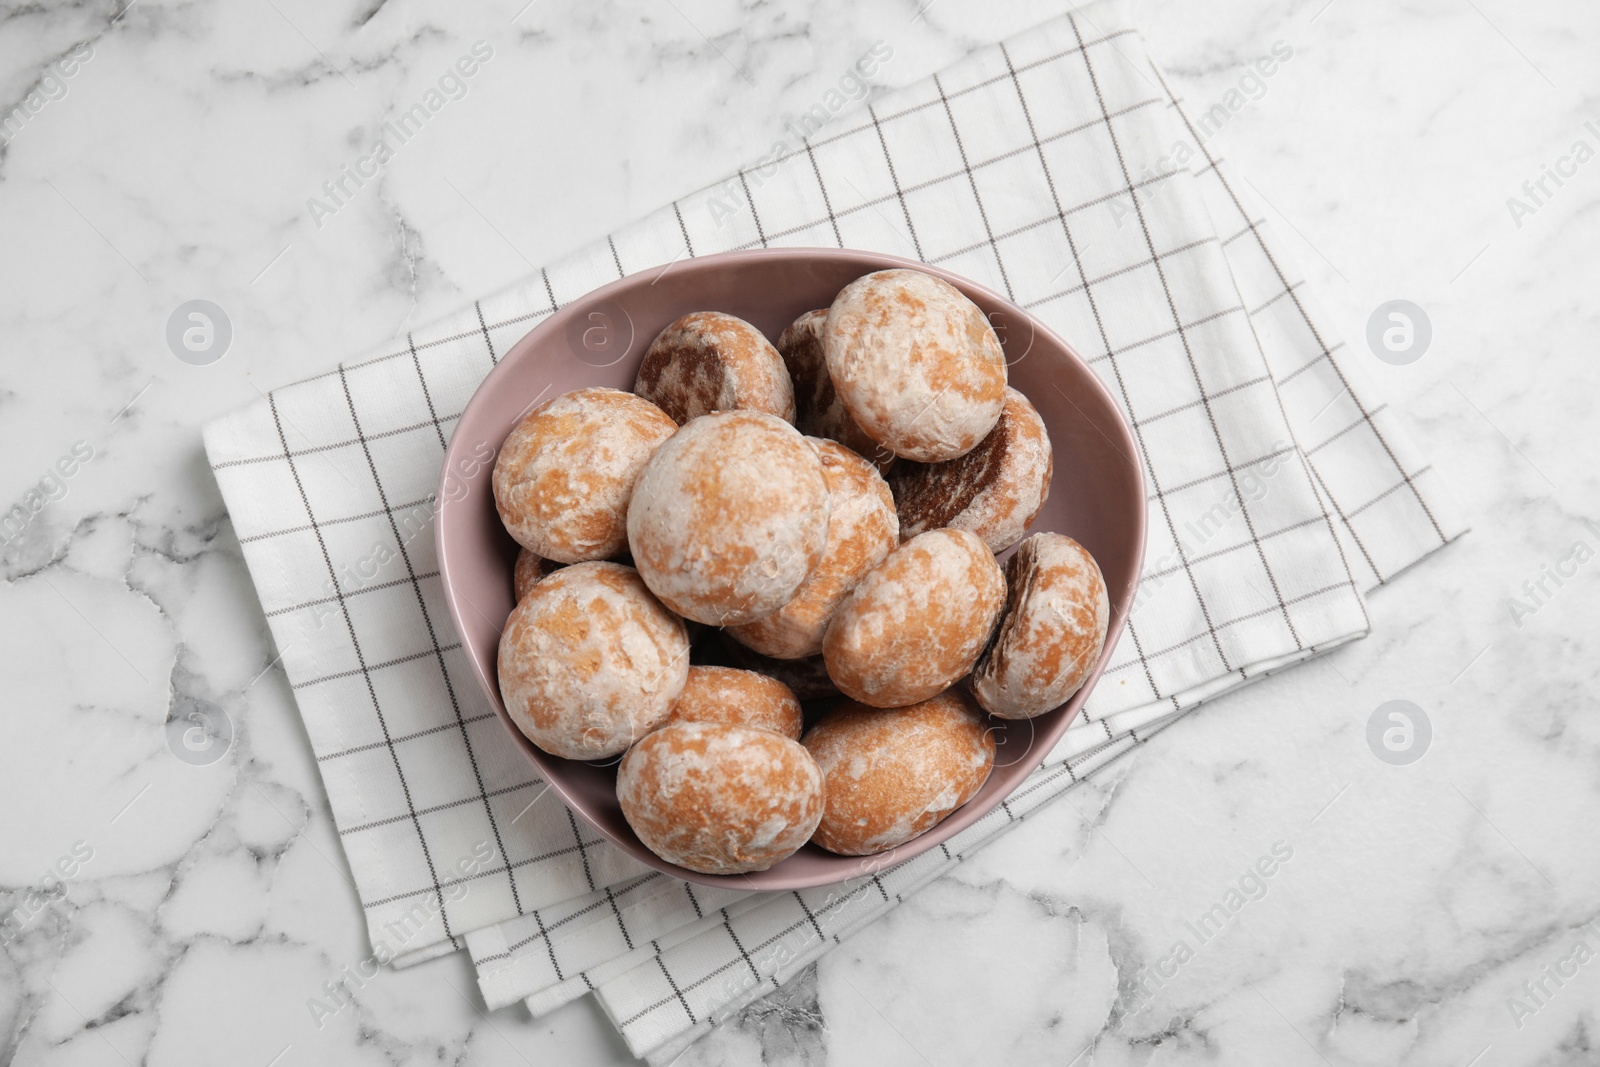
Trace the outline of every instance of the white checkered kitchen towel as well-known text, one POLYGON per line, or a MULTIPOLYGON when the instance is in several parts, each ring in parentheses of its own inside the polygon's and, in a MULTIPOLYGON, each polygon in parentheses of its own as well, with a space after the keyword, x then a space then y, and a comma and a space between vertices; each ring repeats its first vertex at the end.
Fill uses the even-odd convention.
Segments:
MULTIPOLYGON (((1134 195, 1112 200, 1114 221, 1167 224, 1156 194, 1187 185, 1189 203, 1169 205, 1195 227, 1194 241, 1220 241, 1240 298, 1230 315, 1245 307, 1270 362, 1244 384, 1264 385, 1268 374, 1279 389, 1297 439, 1311 453, 1347 451, 1347 455, 1312 460, 1312 476, 1342 479, 1323 499, 1334 501, 1334 530, 1343 542, 1359 588, 1377 585, 1449 540, 1462 528, 1436 506, 1437 488, 1418 489, 1429 468, 1398 457, 1409 452, 1382 405, 1366 406, 1361 388, 1349 389, 1350 372, 1340 347, 1312 317, 1299 284, 1282 271, 1282 257, 1259 218, 1247 212, 1227 171, 1204 147, 1217 117, 1203 113, 1197 126, 1171 98, 1160 72, 1148 63, 1141 44, 1115 10, 1099 6, 1081 13, 1078 29, 1068 20, 1030 32, 985 56, 972 57, 973 71, 949 70, 921 93, 883 102, 851 130, 811 140, 811 155, 826 157, 834 141, 872 133, 912 112, 1002 83, 1032 110, 1041 91, 1027 73, 1039 65, 1034 37, 1048 35, 1055 43, 1044 45, 1046 62, 1084 64, 1066 72, 1082 88, 1129 73, 1088 67, 1099 50, 1112 55, 1166 99, 1170 113, 1151 114, 1148 104, 1110 113, 1116 127, 1136 119, 1147 126, 1131 130, 1135 138, 1150 138, 1168 160, 1145 160, 1130 184, 1141 190, 1137 213, 1134 195), (1209 225, 1195 217, 1196 196, 1209 210, 1209 225), (1079 32, 1088 48, 1087 61, 1081 57, 1079 32)), ((584 932, 551 930, 548 917, 537 915, 475 932, 468 939, 486 998, 495 1005, 523 996, 536 1015, 598 986, 638 1050, 659 1037, 660 1014, 668 1015, 667 1029, 704 1020, 764 992, 838 939, 832 906, 809 916, 801 901, 782 895, 761 913, 734 922, 726 932, 714 931, 669 958, 681 961, 685 953, 708 952, 709 968, 691 964, 680 988, 665 966, 652 960, 627 982, 613 982, 618 965, 652 951, 656 939, 683 940, 673 923, 721 926, 680 894, 647 925, 626 912, 614 913, 593 907, 575 920, 590 924, 584 932), (735 943, 775 953, 780 965, 758 979, 735 943), (579 971, 605 943, 623 954, 592 970, 579 971), (768 940, 751 934, 769 914, 780 920, 768 927, 785 935, 768 940), (724 976, 706 989, 702 976, 724 976), (750 981, 736 980, 748 971, 750 981)), ((1199 686, 1167 694, 1168 708, 1147 699, 1131 708, 1107 703, 1105 692, 1095 694, 1082 729, 1075 728, 1037 779, 1058 777, 1062 758, 1080 775, 1126 750, 1181 711, 1252 676, 1302 660, 1310 651, 1297 647, 1281 656, 1246 662, 1240 674, 1218 672, 1199 686)), ((1226 491, 1213 490, 1203 515, 1177 501, 1178 545, 1148 559, 1144 597, 1191 566, 1251 548, 1248 525, 1278 468, 1275 454, 1262 463, 1246 464, 1234 504, 1226 491), (1235 524, 1233 536, 1219 536, 1223 523, 1235 524)), ((992 832, 1006 826, 1023 805, 1015 797, 1001 814, 963 835, 958 851, 969 852, 992 832)), ((894 873, 895 883, 919 884, 938 873, 926 867, 949 862, 947 856, 927 856, 912 868, 894 873)), ((1101 282, 1091 277, 1090 286, 1072 286, 1064 296, 1083 289, 1087 308, 1080 306, 1079 330, 1099 329, 1092 295, 1101 282)), ((963 145, 949 152, 949 181, 964 177, 963 145)), ((1124 670, 1143 669, 1158 649, 1141 658, 1135 645, 1121 664, 1124 670)), ((709 194, 725 204, 721 187, 675 206, 710 204, 709 194)), ((1141 422, 1146 425, 1175 412, 1151 404, 1141 422)), ((1141 607, 1129 639, 1136 640, 1152 609, 1141 607)), ((1291 523, 1278 521, 1264 535, 1270 539, 1293 531, 1291 523)), ((1040 214, 1047 223, 1059 221, 1050 211, 1059 202, 1052 196, 1040 214)), ((1026 794, 1035 803, 1059 792, 1032 788, 1026 794)), ((1094 228, 1076 225, 1062 229, 1083 238, 1094 228)), ((1318 652, 1339 642, 1337 636, 1314 646, 1318 652)), ((1197 396, 1187 406, 1192 413, 1206 405, 1197 396)), ((1138 260, 1140 232, 1134 231, 1133 259, 1138 260)), ((1125 133, 1109 151, 1132 143, 1125 133)), ((998 248, 1018 234, 1000 233, 998 248)), ((1162 489, 1175 496, 1185 488, 1180 484, 1162 489)), ((1001 160, 975 163, 979 172, 1001 160)), ((1171 527, 1154 531, 1156 545, 1171 527)), ((1031 130, 1017 140, 1032 146, 1031 130)), ((1003 262, 1016 275, 1015 262, 1008 256, 1003 262)), ((1032 194, 1041 201, 1046 190, 1035 187, 1032 194)), ((1319 513, 1307 522, 1327 524, 1319 513)), ((1043 178, 1048 186, 1056 177, 1054 170, 1043 178)), ((1061 214, 1078 215, 1088 204, 1061 214)))
MULTIPOLYGON (((303 714, 377 947, 403 964, 447 949, 468 932, 637 881, 648 874, 548 797, 515 750, 477 689, 439 598, 429 498, 453 419, 500 354, 555 307, 617 276, 691 255, 763 245, 844 245, 915 256, 973 277, 1028 307, 1094 362, 1134 422, 1152 490, 1149 552, 1140 603, 1084 718, 1027 788, 1041 800, 1085 765, 1095 767, 1200 700, 1366 632, 1359 590, 1387 579, 1462 532, 1388 410, 1368 400, 1341 348, 1309 312, 1302 286, 1204 142, 1207 131, 1185 122, 1120 10, 1099 4, 973 55, 937 77, 839 119, 782 162, 682 200, 399 345, 293 386, 206 428, 206 447, 303 714)), ((765 947, 718 924, 605 984, 603 998, 637 1052, 657 1050, 744 993, 671 968, 722 931, 722 973, 765 947), (654 969, 678 1017, 653 1004, 642 975, 654 969)), ((622 937, 624 954, 666 934, 684 911, 662 906, 678 883, 666 883, 647 929, 622 937)), ((786 893, 742 912, 782 931, 778 908, 806 919, 811 903, 786 893)), ((804 953, 790 948, 771 972, 781 979, 804 953)), ((1013 816, 1003 808, 960 838, 1013 816)), ((583 948, 581 969, 595 966, 600 950, 583 948)))

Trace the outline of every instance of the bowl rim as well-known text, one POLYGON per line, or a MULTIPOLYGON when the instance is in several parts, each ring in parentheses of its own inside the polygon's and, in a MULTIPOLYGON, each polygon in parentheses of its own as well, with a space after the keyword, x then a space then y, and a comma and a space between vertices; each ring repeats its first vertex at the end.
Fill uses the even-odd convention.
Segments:
MULTIPOLYGON (((1133 609, 1142 579, 1147 536, 1148 507, 1140 506, 1133 519, 1133 576, 1124 593, 1125 609, 1113 600, 1103 649, 1083 684, 1062 706, 1070 708, 1055 727, 1034 737, 1040 751, 1027 757, 1028 771, 1010 790, 977 807, 970 800, 926 832, 895 848, 870 856, 837 858, 850 862, 850 873, 794 876, 780 884, 750 886, 755 891, 784 891, 830 885, 870 875, 923 853, 971 825, 1005 802, 1039 766, 1081 713, 1084 704, 1101 679, 1133 609)), ((715 253, 691 257, 696 269, 731 268, 772 257, 846 259, 866 265, 863 274, 890 269, 910 269, 936 276, 972 298, 974 293, 1030 326, 1032 339, 1043 333, 1077 364, 1116 419, 1111 427, 1090 423, 1131 461, 1139 501, 1148 501, 1148 485, 1138 442, 1126 415, 1107 385, 1075 348, 1028 311, 984 285, 935 265, 882 252, 826 246, 783 246, 715 253)), ((641 276, 666 272, 656 264, 587 291, 557 307, 504 351, 460 412, 442 458, 433 519, 440 582, 452 622, 465 649, 467 629, 462 600, 452 588, 452 540, 445 535, 451 478, 468 439, 458 429, 474 422, 477 411, 489 402, 490 385, 527 351, 541 343, 545 334, 562 330, 577 313, 635 285, 641 276)), ((593 830, 631 856, 671 876, 694 883, 725 888, 748 879, 748 875, 715 875, 693 871, 658 857, 639 841, 625 841, 587 816, 582 803, 551 770, 558 758, 540 751, 513 722, 499 692, 498 679, 487 674, 476 656, 467 650, 473 674, 504 727, 551 791, 593 830)))

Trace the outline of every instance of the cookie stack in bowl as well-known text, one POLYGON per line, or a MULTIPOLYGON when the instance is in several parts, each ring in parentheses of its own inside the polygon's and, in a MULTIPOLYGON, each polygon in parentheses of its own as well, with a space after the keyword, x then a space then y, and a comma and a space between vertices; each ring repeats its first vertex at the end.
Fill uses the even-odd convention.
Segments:
POLYGON ((494 496, 503 524, 522 548, 514 575, 517 602, 498 647, 499 688, 512 719, 540 750, 571 760, 618 762, 617 797, 630 827, 658 857, 700 873, 731 874, 768 869, 809 842, 834 853, 863 856, 889 850, 929 830, 979 792, 996 758, 991 718, 1025 719, 1059 707, 1081 686, 1101 654, 1110 611, 1096 562, 1072 539, 1044 532, 1022 540, 1048 495, 1054 456, 1042 420, 1024 395, 1008 387, 1004 351, 980 309, 940 278, 899 268, 868 274, 845 287, 828 308, 805 313, 772 342, 748 322, 711 310, 686 315, 660 332, 644 356, 633 392, 589 387, 558 396, 527 414, 503 444, 493 475, 494 496), (1004 569, 995 557, 1017 545, 1004 569))

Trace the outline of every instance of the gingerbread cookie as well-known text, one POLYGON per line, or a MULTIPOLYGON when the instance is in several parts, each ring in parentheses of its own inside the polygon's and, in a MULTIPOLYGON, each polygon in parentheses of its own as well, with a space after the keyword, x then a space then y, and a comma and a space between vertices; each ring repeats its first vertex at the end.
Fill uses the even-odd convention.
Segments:
POLYGON ((710 629, 703 640, 699 642, 691 656, 692 662, 726 666, 759 673, 783 683, 802 701, 836 697, 840 693, 829 677, 823 657, 818 655, 795 660, 778 660, 758 653, 732 639, 726 629, 710 629))
POLYGON ((760 653, 779 659, 799 659, 820 653, 823 636, 836 609, 863 576, 874 567, 898 544, 898 521, 889 488, 872 464, 836 441, 809 438, 819 456, 830 499, 827 542, 821 560, 791 599, 775 612, 754 622, 728 628, 728 632, 737 640, 760 653))
POLYGON ((619 390, 598 387, 575 390, 548 401, 523 418, 503 443, 492 474, 493 496, 503 524, 519 545, 544 558, 563 563, 605 559, 626 547, 626 515, 636 479, 656 449, 676 431, 676 424, 651 402, 619 390))
POLYGON ((969 672, 987 643, 1006 598, 1005 580, 991 552, 976 536, 965 531, 943 529, 923 533, 901 545, 863 579, 836 612, 824 638, 823 653, 830 677, 841 692, 871 707, 888 708, 909 705, 935 696, 969 672))
POLYGON ((901 709, 881 710, 848 701, 828 713, 804 735, 803 742, 824 775, 824 812, 812 841, 826 850, 843 855, 870 855, 894 848, 931 829, 978 793, 992 769, 997 747, 982 715, 961 690, 953 690, 901 709))
POLYGON ((537 583, 509 614, 498 650, 498 685, 506 707, 519 729, 542 750, 569 759, 592 760, 616 755, 665 721, 687 679, 690 646, 681 620, 662 607, 633 569, 609 562, 586 562, 563 568, 537 583))
POLYGON ((624 816, 641 841, 658 857, 691 870, 708 874, 735 874, 765 870, 799 849, 814 832, 823 812, 823 776, 808 751, 799 744, 771 730, 729 723, 683 722, 667 725, 643 738, 621 761, 616 790, 624 816))
POLYGON ((680 425, 706 413, 741 409, 767 412, 792 423, 796 417, 792 382, 777 351, 761 332, 744 320, 719 312, 698 312, 683 316, 661 331, 647 350, 638 373, 634 392, 656 404, 680 425))
POLYGON ((1108 629, 1109 603, 1103 577, 1093 557, 1075 540, 1055 533, 1039 533, 1023 541, 1007 565, 1008 601, 993 642, 974 667, 970 688, 988 713, 1007 719, 1031 718, 1062 705, 1080 688, 1100 656, 1108 629))
POLYGON ((897 457, 867 435, 847 412, 838 397, 828 372, 823 343, 823 335, 829 309, 824 308, 805 313, 782 332, 776 345, 793 382, 797 427, 806 435, 835 440, 874 464, 881 471, 887 470, 897 457))
POLYGON ((1053 470, 1052 446, 1043 422, 1031 403, 1017 390, 1007 387, 1001 417, 991 432, 973 449, 957 459, 935 464, 901 462, 891 471, 890 483, 901 522, 901 535, 908 538, 928 530, 947 527, 967 530, 979 536, 992 551, 999 553, 1019 541, 1046 501, 1053 470))
POLYGON ((1008 375, 1001 343, 980 309, 950 284, 916 270, 894 269, 871 273, 847 285, 832 303, 824 329, 824 351, 830 378, 843 407, 868 436, 897 455, 923 463, 943 462, 965 454, 987 435, 1000 417, 1008 375))
POLYGON ((793 740, 799 740, 802 727, 802 710, 794 693, 780 681, 753 671, 724 667, 691 664, 683 691, 673 705, 667 722, 691 721, 735 723, 773 730, 793 740))
POLYGON ((655 453, 639 478, 627 517, 628 540, 636 566, 649 588, 679 615, 711 625, 738 625, 767 616, 787 603, 815 568, 827 543, 829 499, 819 454, 792 426, 775 416, 753 410, 706 414, 687 423, 655 453))

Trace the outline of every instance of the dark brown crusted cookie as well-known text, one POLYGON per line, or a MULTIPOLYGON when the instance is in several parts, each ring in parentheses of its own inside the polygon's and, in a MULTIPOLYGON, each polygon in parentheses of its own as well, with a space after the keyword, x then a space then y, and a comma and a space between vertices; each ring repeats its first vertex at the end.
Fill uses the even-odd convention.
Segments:
POLYGON ((806 312, 780 334, 777 346, 792 380, 796 407, 796 425, 806 435, 836 440, 873 463, 881 472, 887 470, 897 457, 866 434, 848 413, 837 395, 828 372, 823 346, 823 329, 827 320, 828 308, 806 312))
POLYGON ((718 312, 698 312, 683 316, 662 330, 646 351, 633 391, 656 404, 679 425, 711 411, 745 409, 767 412, 793 424, 796 407, 789 375, 776 350, 760 331, 740 318, 718 312))
POLYGON ((902 460, 887 476, 900 518, 901 538, 907 539, 925 531, 945 527, 968 530, 980 537, 993 552, 1002 552, 1021 538, 1046 501, 1054 465, 1051 443, 1041 418, 1027 398, 1008 386, 1002 414, 994 429, 973 449, 957 459, 931 465, 902 460))
POLYGON ((1109 602, 1103 578, 1091 554, 1073 539, 1055 533, 1040 533, 1025 539, 1006 566, 1007 602, 993 641, 976 663, 969 683, 978 702, 994 716, 1010 719, 1030 718, 1058 707, 1079 690, 1102 652, 1109 622, 1109 602))

